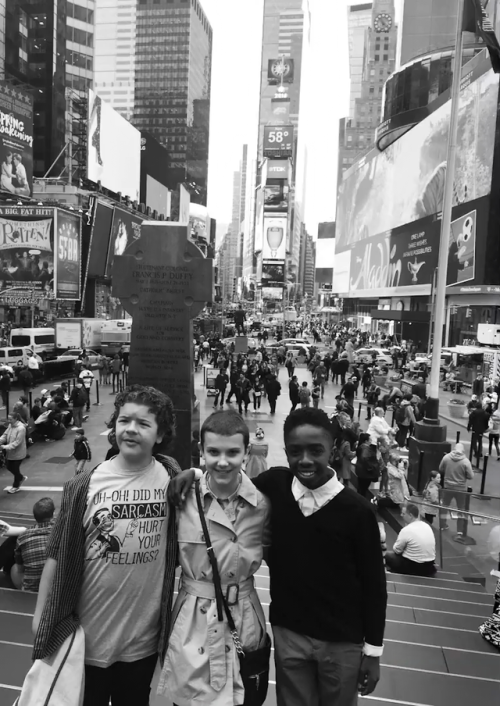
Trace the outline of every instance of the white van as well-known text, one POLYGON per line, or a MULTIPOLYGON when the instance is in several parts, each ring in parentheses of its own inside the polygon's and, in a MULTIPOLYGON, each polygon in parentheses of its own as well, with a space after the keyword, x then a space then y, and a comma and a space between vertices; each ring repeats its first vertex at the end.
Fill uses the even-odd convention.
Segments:
POLYGON ((24 347, 28 347, 43 358, 50 354, 55 353, 55 333, 54 328, 16 328, 11 330, 10 339, 10 345, 15 348, 24 347))
POLYGON ((0 349, 0 371, 4 366, 8 366, 9 372, 13 373, 16 378, 21 369, 28 365, 29 356, 34 354, 41 367, 43 362, 41 357, 31 349, 26 347, 4 347, 0 349))

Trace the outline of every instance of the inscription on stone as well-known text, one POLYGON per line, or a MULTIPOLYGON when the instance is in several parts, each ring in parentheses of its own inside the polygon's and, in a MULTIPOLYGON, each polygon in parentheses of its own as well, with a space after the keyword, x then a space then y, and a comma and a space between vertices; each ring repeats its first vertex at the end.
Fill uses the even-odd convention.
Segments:
POLYGON ((190 447, 194 401, 192 349, 192 320, 212 297, 212 260, 205 259, 197 247, 187 239, 187 226, 156 222, 142 224, 141 237, 130 245, 122 256, 115 256, 113 267, 113 296, 120 298, 124 307, 133 317, 129 372, 129 384, 137 383, 156 387, 171 396, 177 414, 177 439, 174 454, 182 467, 190 467, 190 447))

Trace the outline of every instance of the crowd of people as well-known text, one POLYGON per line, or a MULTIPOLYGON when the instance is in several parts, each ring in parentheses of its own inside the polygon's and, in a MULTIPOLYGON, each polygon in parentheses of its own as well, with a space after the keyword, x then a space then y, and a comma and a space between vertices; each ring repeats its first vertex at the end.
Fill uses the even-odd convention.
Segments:
MULTIPOLYGON (((9 551, 13 579, 22 589, 39 591, 33 623, 35 661, 64 650, 68 639, 82 627, 85 634, 83 705, 133 703, 146 706, 158 658, 162 669, 158 691, 179 706, 203 703, 263 706, 269 675, 270 642, 254 579, 263 560, 268 563, 272 588, 269 620, 273 631, 278 705, 355 703, 356 694, 369 695, 379 681, 387 596, 384 566, 395 572, 432 576, 436 570, 435 536, 431 526, 440 508, 442 485, 458 501, 473 472, 460 444, 445 457, 425 488, 423 505, 412 502, 405 449, 413 426, 422 418, 424 397, 394 392, 383 396, 375 381, 379 368, 375 362, 358 367, 350 357, 364 339, 336 329, 333 350, 309 349, 303 369, 311 380, 297 382, 295 357, 257 345, 254 358, 239 354, 216 338, 210 339, 208 358, 218 371, 213 411, 194 435, 191 453, 193 468, 182 472, 176 460, 167 454, 175 435, 175 410, 167 394, 135 384, 117 393, 110 428, 110 448, 105 460, 90 471, 85 465, 93 456, 81 425, 76 426, 74 445, 75 477, 65 485, 60 513, 54 518, 53 500, 44 497, 34 506, 34 528, 0 527, 7 539, 0 547, 0 564, 9 551), (273 415, 282 386, 278 379, 282 366, 286 371, 291 406, 282 432, 288 466, 267 468, 269 445, 261 426, 252 438, 244 417, 251 403, 257 413, 264 397, 273 415), (385 552, 385 534, 377 521, 377 509, 384 505, 399 509, 405 525, 390 552, 385 552), (329 380, 340 382, 335 408, 331 415, 318 408, 329 380), (366 400, 368 427, 363 432, 354 410, 355 398, 366 400), (239 655, 239 648, 256 657, 260 671, 251 675, 239 655), (182 571, 178 594, 172 609, 176 562, 182 571), (224 406, 235 398, 239 410, 224 406), (385 420, 389 410, 395 422, 385 420)), ((63 384, 50 394, 45 389, 34 414, 66 410, 66 422, 75 424, 75 405, 88 409, 89 399, 80 376, 87 366, 82 359, 77 384, 69 396, 63 384)), ((12 416, 0 443, 5 453, 27 451, 26 398, 12 416)), ((11 455, 11 470, 18 488, 21 460, 11 455)), ((320 338, 333 333, 317 326, 320 338)))

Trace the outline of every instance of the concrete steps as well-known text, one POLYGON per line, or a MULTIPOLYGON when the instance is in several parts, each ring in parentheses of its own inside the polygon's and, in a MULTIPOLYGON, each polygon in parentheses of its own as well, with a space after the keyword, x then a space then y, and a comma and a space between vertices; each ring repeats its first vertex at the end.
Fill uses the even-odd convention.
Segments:
MULTIPOLYGON (((481 704, 500 704, 500 653, 483 640, 478 632, 478 627, 491 613, 494 599, 480 586, 463 582, 459 575, 451 572, 438 572, 437 578, 431 579, 387 574, 389 594, 384 654, 381 660, 382 677, 375 694, 360 699, 361 706, 469 706, 471 702, 481 704)), ((31 663, 31 621, 37 595, 0 588, 0 706, 12 706, 31 663)), ((267 567, 262 566, 256 577, 256 584, 267 618, 269 611, 269 578, 267 567)), ((265 706, 276 706, 274 663, 271 667, 269 694, 265 706)), ((171 706, 167 701, 154 695, 158 674, 153 683, 151 706, 171 706)))

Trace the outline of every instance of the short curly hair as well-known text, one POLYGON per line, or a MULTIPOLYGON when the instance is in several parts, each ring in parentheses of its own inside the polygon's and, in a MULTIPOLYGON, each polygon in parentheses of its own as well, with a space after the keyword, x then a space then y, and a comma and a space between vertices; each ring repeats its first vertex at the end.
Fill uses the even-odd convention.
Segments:
POLYGON ((135 384, 127 387, 115 396, 114 411, 107 425, 111 430, 108 436, 109 443, 117 448, 115 431, 117 419, 123 406, 131 402, 148 407, 150 412, 155 415, 159 433, 163 435, 162 443, 154 445, 153 453, 166 452, 171 446, 175 438, 176 426, 176 416, 172 401, 168 395, 150 386, 135 384))
POLYGON ((333 442, 334 438, 332 425, 326 413, 322 409, 306 407, 297 409, 290 413, 287 417, 284 424, 284 437, 285 445, 291 432, 297 427, 307 425, 313 426, 321 428, 329 434, 333 442))

